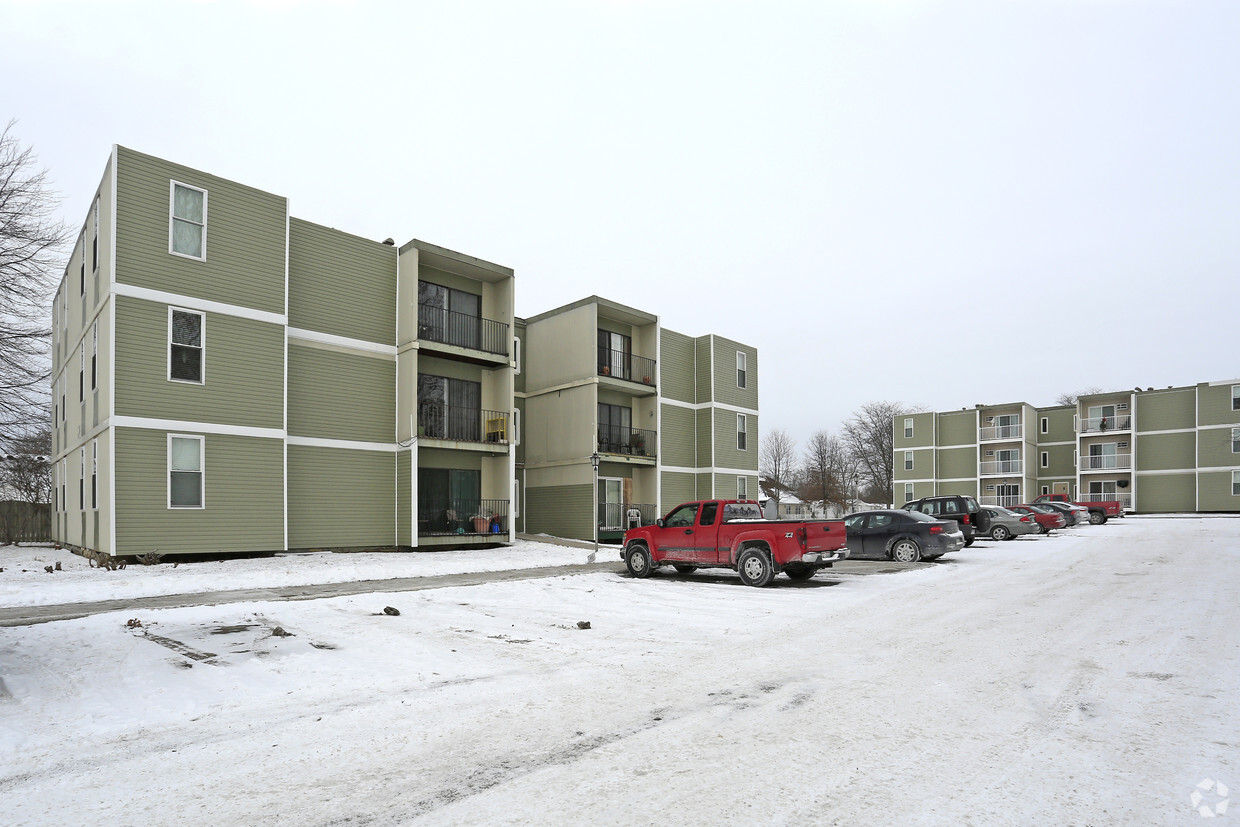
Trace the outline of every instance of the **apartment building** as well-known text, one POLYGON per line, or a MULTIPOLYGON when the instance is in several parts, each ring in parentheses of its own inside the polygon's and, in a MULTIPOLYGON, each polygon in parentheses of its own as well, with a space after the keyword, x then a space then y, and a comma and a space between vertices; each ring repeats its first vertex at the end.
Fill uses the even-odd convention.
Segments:
POLYGON ((290 217, 288 199, 116 145, 53 303, 54 537, 71 548, 111 553, 220 554, 298 549, 404 549, 510 541, 515 455, 512 451, 514 276, 510 269, 417 240, 396 247, 290 217))
POLYGON ((648 523, 677 504, 700 497, 744 498, 757 497, 758 435, 757 353, 753 347, 714 335, 692 337, 662 328, 656 314, 594 296, 516 322, 522 364, 517 377, 516 405, 523 428, 517 451, 517 481, 522 508, 518 523, 521 531, 591 539, 596 526, 601 540, 616 540, 633 519, 648 523))
POLYGON ((1026 403, 975 406, 971 409, 897 416, 894 421, 895 498, 905 501, 940 493, 967 493, 985 504, 1007 505, 1025 502, 1041 494, 1065 494, 1077 501, 1117 500, 1132 512, 1240 512, 1240 379, 1161 389, 1148 388, 1081 396, 1075 405, 1037 408, 1026 403))

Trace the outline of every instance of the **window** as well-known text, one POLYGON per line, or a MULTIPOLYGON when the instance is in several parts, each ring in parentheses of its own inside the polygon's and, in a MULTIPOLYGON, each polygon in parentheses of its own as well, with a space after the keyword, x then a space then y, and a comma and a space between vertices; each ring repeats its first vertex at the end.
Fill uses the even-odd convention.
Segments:
POLYGON ((83 235, 82 244, 82 257, 80 263, 80 295, 84 298, 86 292, 85 271, 86 273, 85 262, 84 237, 83 235))
POLYGON ((1232 453, 1240 453, 1240 428, 1233 428, 1231 436, 1232 438, 1232 453))
POLYGON ((748 499, 747 494, 747 478, 742 476, 737 476, 737 500, 744 500, 748 499))
POLYGON ((906 503, 911 501, 915 498, 914 493, 914 483, 905 483, 904 488, 904 500, 906 503))
POLYGON ((170 435, 168 452, 169 462, 169 508, 203 508, 203 458, 204 438, 199 436, 170 435))
POLYGON ((1240 470, 1232 471, 1232 496, 1240 496, 1240 470))
POLYGON ((522 340, 518 337, 514 337, 514 360, 515 364, 514 375, 520 375, 522 372, 522 340))
POLYGON ((472 381, 425 374, 419 374, 418 379, 418 398, 417 421, 419 434, 426 437, 475 442, 482 441, 481 383, 472 381))
POLYGON ((1232 403, 1232 411, 1240 410, 1240 385, 1234 385, 1231 387, 1232 403))
POLYGON ((481 320, 482 296, 424 281, 418 281, 418 312, 419 338, 460 347, 506 353, 507 347, 498 342, 482 342, 483 326, 481 320))
POLYGON ((98 488, 97 484, 98 470, 98 448, 97 439, 92 442, 92 462, 91 485, 91 509, 98 509, 98 488))
POLYGON ((1049 486, 1043 485, 1041 488, 1041 495, 1049 495, 1050 491, 1049 486))
POLYGON ((738 350, 736 354, 737 372, 737 388, 746 388, 747 358, 747 354, 738 350))
POLYGON ((746 450, 747 424, 747 416, 743 414, 737 414, 737 450, 746 450))
POLYGON ((61 464, 60 477, 60 500, 62 504, 62 510, 67 511, 67 460, 63 460, 61 464))
POLYGON ((98 322, 92 323, 92 348, 91 371, 91 381, 90 385, 92 390, 97 390, 97 362, 98 340, 98 322))
POLYGON ((904 470, 913 470, 914 466, 914 452, 910 451, 904 451, 904 470))
POLYGON ((98 195, 95 200, 94 209, 94 224, 93 228, 94 232, 92 246, 92 271, 97 272, 98 268, 99 229, 100 225, 100 200, 98 195))
POLYGON ((615 332, 599 329, 597 333, 597 354, 598 374, 604 376, 611 376, 627 380, 632 378, 630 369, 632 362, 632 341, 630 336, 615 332))
POLYGON ((207 191, 172 182, 171 187, 171 199, 170 252, 180 255, 201 260, 205 260, 205 233, 207 210, 207 191))
POLYGON ((80 450, 80 463, 79 486, 79 510, 85 510, 85 488, 86 454, 84 445, 80 450))
POLYGON ((699 503, 691 503, 682 506, 669 514, 664 524, 671 527, 690 527, 695 524, 697 511, 699 507, 699 503))
POLYGON ((1048 417, 1041 417, 1040 422, 1040 432, 1043 434, 1047 434, 1049 431, 1049 421, 1048 417))
POLYGON ((79 363, 79 401, 84 403, 85 375, 85 343, 80 344, 79 363))
POLYGON ((1045 451, 1040 453, 1040 466, 1043 468, 1047 468, 1049 465, 1049 453, 1045 451))
POLYGON ((169 365, 169 380, 199 383, 203 382, 203 364, 204 314, 192 311, 169 308, 169 332, 170 342, 169 365))
POLYGON ((633 431, 631 408, 599 402, 597 411, 598 423, 598 450, 607 453, 634 453, 637 445, 642 441, 641 436, 633 431))
POLYGON ((710 526, 714 525, 718 510, 718 503, 714 502, 703 503, 699 519, 699 526, 710 526))
POLYGON ((481 496, 481 471, 476 469, 454 469, 418 467, 418 496, 419 534, 437 535, 458 533, 458 529, 472 533, 476 531, 472 518, 476 515, 486 516, 495 507, 503 508, 502 504, 492 500, 483 500, 481 496))
POLYGON ((914 421, 911 417, 904 420, 904 438, 909 439, 913 438, 914 434, 914 421))

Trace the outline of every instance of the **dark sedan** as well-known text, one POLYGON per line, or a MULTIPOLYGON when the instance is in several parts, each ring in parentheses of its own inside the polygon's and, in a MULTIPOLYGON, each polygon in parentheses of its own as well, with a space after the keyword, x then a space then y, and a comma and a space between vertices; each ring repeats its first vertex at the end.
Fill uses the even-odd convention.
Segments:
POLYGON ((965 544, 964 536, 955 520, 940 520, 920 512, 897 510, 876 510, 849 515, 845 520, 850 558, 889 559, 899 562, 911 562, 934 559, 948 552, 960 550, 965 544))
POLYGON ((1088 512, 1084 509, 1078 510, 1067 504, 1058 502, 1043 502, 1036 505, 1047 507, 1064 515, 1067 527, 1073 527, 1079 525, 1084 522, 1088 522, 1088 512), (1080 515, 1080 512, 1084 512, 1086 517, 1082 518, 1080 515))

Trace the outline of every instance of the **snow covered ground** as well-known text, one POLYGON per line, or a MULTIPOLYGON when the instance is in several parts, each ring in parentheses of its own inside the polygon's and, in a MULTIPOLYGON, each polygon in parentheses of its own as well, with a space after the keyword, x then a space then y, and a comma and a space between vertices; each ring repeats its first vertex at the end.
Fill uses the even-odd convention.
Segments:
MULTIPOLYGON (((1240 788, 1240 519, 1127 519, 1056 536, 977 545, 919 570, 867 577, 826 571, 810 582, 752 590, 727 571, 633 579, 610 572, 425 591, 107 614, 0 631, 0 822, 7 824, 1058 824, 1197 824, 1199 806, 1216 813, 1240 788)), ((98 581, 128 572, 86 572, 76 592, 65 572, 49 575, 0 597, 0 605, 98 599, 98 581), (60 590, 52 601, 30 596, 36 587, 60 590)), ((562 553, 576 564, 585 552, 531 545, 531 554, 562 553)), ((171 579, 179 593, 183 566, 136 582, 171 579)), ((280 570, 299 561, 275 557, 252 565, 280 570)), ((222 563, 220 586, 236 587, 222 563)))

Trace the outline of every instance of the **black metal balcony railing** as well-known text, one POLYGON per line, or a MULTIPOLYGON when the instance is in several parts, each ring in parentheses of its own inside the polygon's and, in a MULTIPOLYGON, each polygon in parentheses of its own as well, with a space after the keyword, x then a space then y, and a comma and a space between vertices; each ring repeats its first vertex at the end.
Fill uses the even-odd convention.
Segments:
POLYGON ((599 503, 597 511, 598 526, 602 529, 615 530, 623 530, 632 527, 634 522, 639 526, 652 525, 658 517, 655 504, 639 503, 599 503))
POLYGON ((420 401, 418 405, 418 435, 425 437, 461 441, 505 444, 509 443, 509 416, 507 412, 448 405, 436 402, 420 401))
POLYGON ((509 352, 508 324, 426 304, 418 304, 419 338, 425 340, 507 356, 509 352))
POLYGON ((656 381, 655 360, 620 351, 599 347, 598 352, 598 374, 648 385, 654 385, 656 381))
POLYGON ((483 535, 506 535, 508 531, 509 500, 469 498, 440 498, 432 496, 419 507, 418 536, 483 535))
POLYGON ((634 429, 611 425, 599 425, 598 447, 599 453, 621 454, 654 458, 657 454, 656 432, 652 430, 634 429))

